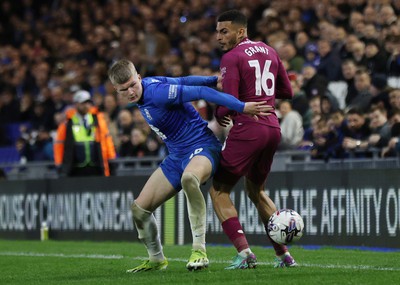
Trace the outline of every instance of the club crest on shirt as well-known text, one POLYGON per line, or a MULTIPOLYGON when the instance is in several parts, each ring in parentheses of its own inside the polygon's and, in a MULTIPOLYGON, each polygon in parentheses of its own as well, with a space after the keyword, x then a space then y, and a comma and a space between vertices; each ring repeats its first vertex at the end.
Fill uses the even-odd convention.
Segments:
POLYGON ((226 67, 221 67, 220 69, 222 79, 223 78, 224 78, 226 74, 226 67))

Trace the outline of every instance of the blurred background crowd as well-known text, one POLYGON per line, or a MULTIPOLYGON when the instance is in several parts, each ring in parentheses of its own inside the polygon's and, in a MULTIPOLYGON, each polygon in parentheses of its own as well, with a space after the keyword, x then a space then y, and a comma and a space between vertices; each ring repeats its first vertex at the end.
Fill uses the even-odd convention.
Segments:
MULTIPOLYGON (((219 73, 219 61, 222 55, 217 44, 215 34, 216 17, 219 13, 233 8, 242 10, 249 17, 248 33, 250 39, 264 42, 276 49, 287 69, 295 94, 294 100, 277 102, 276 108, 279 115, 282 129, 281 150, 309 150, 314 159, 365 157, 372 156, 372 150, 380 156, 396 156, 399 149, 400 120, 400 0, 189 0, 94 0, 90 1, 72 0, 1 0, 0 7, 0 146, 15 149, 17 157, 29 161, 53 160, 53 142, 57 127, 65 118, 65 111, 73 105, 72 99, 75 92, 83 89, 90 92, 93 103, 104 113, 119 157, 164 156, 166 151, 162 143, 146 124, 138 109, 117 96, 107 78, 107 69, 115 59, 126 58, 133 61, 142 77, 157 75, 166 76, 214 75, 219 73)), ((219 138, 223 139, 227 132, 218 126, 213 118, 213 105, 199 100, 194 105, 219 138)))

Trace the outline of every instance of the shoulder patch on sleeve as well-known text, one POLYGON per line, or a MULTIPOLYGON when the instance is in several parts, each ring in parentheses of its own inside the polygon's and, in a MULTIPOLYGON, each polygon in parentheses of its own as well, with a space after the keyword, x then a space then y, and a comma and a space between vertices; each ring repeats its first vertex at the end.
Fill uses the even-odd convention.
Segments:
POLYGON ((168 98, 169 99, 175 99, 177 96, 178 85, 170 85, 169 89, 168 98))

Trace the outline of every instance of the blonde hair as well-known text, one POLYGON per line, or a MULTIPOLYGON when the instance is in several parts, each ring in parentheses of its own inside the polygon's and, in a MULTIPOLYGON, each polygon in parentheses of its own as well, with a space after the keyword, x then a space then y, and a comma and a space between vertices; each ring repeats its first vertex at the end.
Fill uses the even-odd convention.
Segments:
POLYGON ((132 76, 137 74, 136 68, 135 67, 131 61, 124 59, 123 59, 116 62, 109 68, 108 72, 108 76, 110 80, 113 85, 120 84, 122 84, 128 81, 132 76))

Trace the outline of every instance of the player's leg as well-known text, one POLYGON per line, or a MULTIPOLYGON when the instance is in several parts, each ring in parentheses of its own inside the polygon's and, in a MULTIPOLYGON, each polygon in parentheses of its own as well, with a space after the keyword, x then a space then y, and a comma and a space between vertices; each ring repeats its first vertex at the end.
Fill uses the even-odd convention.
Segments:
POLYGON ((256 207, 263 223, 268 237, 274 248, 277 257, 279 257, 285 264, 285 266, 295 266, 296 264, 294 260, 290 255, 286 246, 278 244, 271 239, 268 234, 268 220, 273 213, 277 210, 276 206, 269 196, 265 194, 264 188, 265 182, 270 171, 274 155, 279 144, 280 136, 279 129, 273 128, 264 128, 265 133, 264 138, 267 138, 264 144, 260 146, 260 150, 256 157, 254 158, 253 163, 249 169, 245 178, 245 188, 248 196, 256 207))
POLYGON ((245 181, 245 188, 249 197, 256 207, 258 211, 260 218, 262 221, 267 234, 267 236, 273 246, 276 255, 278 260, 276 267, 291 267, 298 265, 288 251, 287 246, 278 244, 271 239, 268 234, 268 220, 270 217, 277 209, 274 203, 270 198, 264 191, 264 184, 259 184, 253 183, 250 179, 246 178, 245 181))
MULTIPOLYGON (((213 204, 214 209, 225 233, 237 250, 237 255, 233 258, 233 262, 227 267, 224 269, 240 269, 255 268, 257 264, 256 256, 252 252, 250 248, 245 234, 239 220, 237 211, 229 195, 234 185, 226 184, 214 179, 213 184, 209 191, 213 204)), ((235 182, 238 180, 232 177, 232 180, 226 180, 235 182)))
POLYGON ((139 239, 145 246, 148 252, 149 260, 147 260, 142 264, 134 268, 127 271, 127 272, 134 273, 152 270, 162 270, 167 268, 168 263, 163 253, 163 250, 156 222, 153 212, 163 203, 176 194, 176 192, 174 188, 162 172, 159 167, 150 177, 138 197, 132 204, 131 208, 139 239))
POLYGON ((193 238, 193 249, 199 249, 205 251, 205 238, 206 216, 206 205, 204 197, 200 189, 200 185, 210 177, 212 169, 211 163, 207 157, 203 156, 194 156, 187 166, 182 176, 181 182, 187 201, 189 219, 191 226, 193 238))
POLYGON ((208 180, 214 171, 219 157, 220 148, 219 145, 217 147, 211 146, 197 149, 194 156, 190 155, 191 159, 189 159, 182 175, 181 182, 187 201, 187 206, 192 233, 193 240, 192 249, 192 253, 187 264, 187 268, 190 270, 195 270, 208 267, 209 261, 207 257, 205 244, 206 228, 206 205, 204 197, 200 189, 200 185, 208 180))
POLYGON ((250 148, 248 145, 252 143, 247 140, 247 127, 235 125, 231 129, 221 156, 220 164, 213 179, 213 184, 209 191, 213 204, 214 209, 225 233, 235 247, 238 253, 233 262, 233 263, 225 269, 249 268, 253 268, 257 265, 255 256, 251 251, 245 234, 239 220, 237 211, 230 197, 231 191, 238 181, 246 172, 246 167, 251 161, 251 156, 247 155, 250 148), (244 140, 234 140, 240 136, 244 136, 244 140))

